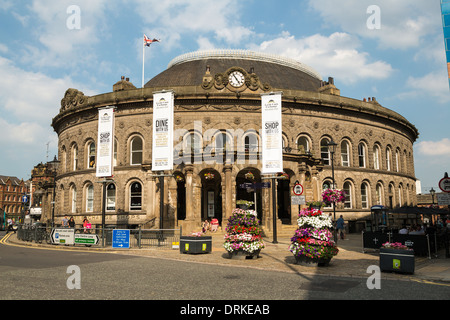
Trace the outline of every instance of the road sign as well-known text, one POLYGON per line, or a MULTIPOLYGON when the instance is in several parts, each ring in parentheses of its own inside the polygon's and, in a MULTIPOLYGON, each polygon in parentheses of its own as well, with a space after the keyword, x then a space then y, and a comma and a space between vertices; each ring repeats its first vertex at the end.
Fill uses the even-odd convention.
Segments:
POLYGON ((130 230, 120 229, 113 229, 112 243, 112 247, 115 248, 129 248, 130 246, 130 230))
POLYGON ((444 192, 450 192, 450 178, 446 177, 443 177, 439 182, 439 188, 444 192))
POLYGON ((436 193, 437 199, 437 201, 439 206, 450 205, 450 193, 438 193, 437 195, 436 193))
POLYGON ((99 236, 96 234, 80 234, 76 233, 74 237, 74 243, 77 244, 94 245, 98 245, 99 243, 99 236))
POLYGON ((294 195, 298 196, 302 195, 303 191, 303 186, 299 183, 298 183, 294 185, 293 190, 294 195))
POLYGON ((291 204, 294 205, 302 205, 306 204, 305 196, 291 196, 291 204))
POLYGON ((53 244, 62 244, 73 245, 74 243, 74 238, 75 230, 70 228, 56 228, 52 230, 51 235, 51 239, 53 244))
POLYGON ((244 183, 239 185, 240 188, 249 189, 255 189, 270 188, 270 182, 266 182, 262 183, 244 183))
POLYGON ((24 203, 28 202, 28 198, 27 195, 23 195, 22 198, 22 202, 24 203))

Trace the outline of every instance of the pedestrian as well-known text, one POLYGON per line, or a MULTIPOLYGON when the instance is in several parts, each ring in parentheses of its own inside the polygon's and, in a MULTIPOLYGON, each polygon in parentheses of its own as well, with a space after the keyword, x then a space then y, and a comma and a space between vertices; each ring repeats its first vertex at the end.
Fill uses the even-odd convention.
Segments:
POLYGON ((62 219, 62 227, 64 228, 68 228, 69 226, 68 222, 69 222, 67 215, 62 219))
POLYGON ((202 225, 202 232, 205 233, 209 230, 210 230, 210 224, 208 220, 205 220, 202 225))
POLYGON ((345 237, 345 225, 344 220, 342 215, 340 215, 336 222, 336 227, 337 231, 339 234, 341 239, 343 240, 345 237))
POLYGON ((68 224, 69 222, 69 227, 71 228, 75 228, 75 222, 73 217, 74 216, 70 217, 69 221, 68 224))
POLYGON ((91 225, 91 224, 87 218, 88 217, 84 217, 83 224, 84 233, 90 233, 91 225))

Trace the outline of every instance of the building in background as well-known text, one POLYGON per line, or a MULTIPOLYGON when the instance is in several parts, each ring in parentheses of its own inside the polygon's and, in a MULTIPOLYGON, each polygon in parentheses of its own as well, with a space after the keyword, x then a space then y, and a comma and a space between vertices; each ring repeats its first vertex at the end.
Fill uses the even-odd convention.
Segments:
MULTIPOLYGON (((217 218, 224 227, 238 199, 255 202, 257 214, 264 228, 272 229, 272 198, 270 189, 262 187, 266 181, 261 173, 261 95, 282 91, 282 123, 283 171, 277 174, 284 179, 277 180, 276 213, 277 224, 295 224, 301 204, 292 201, 293 187, 298 183, 302 184, 305 202, 321 200, 322 189, 332 186, 331 154, 328 145, 332 140, 337 143, 334 159, 334 173, 337 188, 346 190, 346 200, 337 206, 337 215, 343 215, 350 225, 350 230, 358 231, 364 228, 372 205, 392 207, 417 204, 413 146, 419 131, 404 117, 380 104, 375 97, 355 99, 342 96, 331 77, 326 81, 313 69, 297 61, 274 55, 242 50, 215 50, 190 53, 174 58, 167 69, 146 83, 144 88, 136 88, 125 76, 113 86, 113 92, 88 97, 76 89, 67 89, 58 114, 52 119, 52 125, 58 136, 58 157, 60 164, 56 180, 57 190, 55 214, 58 220, 65 215, 73 215, 79 225, 85 216, 94 224, 100 225, 104 211, 107 224, 128 227, 159 227, 162 218, 164 229, 182 226, 185 231, 198 231, 204 219, 217 218), (159 179, 152 170, 153 94, 166 90, 174 92, 174 169, 166 172, 164 193, 161 196, 159 179), (114 178, 107 183, 104 197, 101 182, 96 176, 96 164, 98 128, 98 108, 115 107, 114 156, 114 178), (258 187, 254 190, 243 188, 246 183, 256 183, 258 187)), ((323 209, 327 212, 333 211, 331 205, 323 209)))
POLYGON ((27 183, 22 179, 16 177, 10 176, 0 176, 0 208, 1 218, 2 224, 9 219, 11 219, 16 222, 22 222, 23 215, 24 211, 24 205, 22 197, 28 193, 27 183))

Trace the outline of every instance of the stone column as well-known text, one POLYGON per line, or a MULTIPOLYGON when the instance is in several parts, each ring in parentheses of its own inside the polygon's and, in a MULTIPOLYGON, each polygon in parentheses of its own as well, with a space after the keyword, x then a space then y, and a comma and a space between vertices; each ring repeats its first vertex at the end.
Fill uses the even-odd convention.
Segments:
POLYGON ((224 221, 230 216, 233 209, 233 204, 232 197, 233 193, 232 186, 232 165, 228 164, 226 164, 223 169, 225 177, 225 206, 222 211, 222 228, 224 224, 224 221))

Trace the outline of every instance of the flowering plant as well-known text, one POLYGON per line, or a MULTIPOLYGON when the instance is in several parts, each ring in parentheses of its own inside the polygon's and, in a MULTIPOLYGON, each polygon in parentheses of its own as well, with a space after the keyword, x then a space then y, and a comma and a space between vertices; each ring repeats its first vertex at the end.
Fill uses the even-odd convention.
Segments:
POLYGON ((206 180, 209 180, 214 179, 214 174, 209 172, 207 173, 205 173, 204 176, 206 180))
POLYGON ((254 204, 254 202, 253 201, 241 200, 237 200, 236 203, 238 205, 245 205, 250 206, 254 204))
POLYGON ((194 237, 201 237, 205 235, 201 232, 194 232, 189 236, 194 237))
POLYGON ((280 179, 289 179, 289 175, 288 174, 284 172, 280 172, 279 174, 278 172, 278 177, 280 177, 280 179))
POLYGON ((297 219, 298 228, 291 240, 290 250, 296 257, 303 256, 313 259, 330 259, 339 252, 339 251, 332 239, 332 234, 330 230, 332 223, 331 217, 324 215, 320 209, 308 208, 300 211, 298 221, 297 219))
POLYGON ((265 247, 261 234, 261 228, 259 227, 259 223, 256 212, 253 210, 246 210, 237 208, 233 210, 232 214, 228 219, 228 224, 226 228, 226 233, 224 236, 224 247, 229 253, 237 250, 241 250, 252 253, 265 247))
POLYGON ((184 178, 180 175, 176 175, 175 178, 177 182, 183 182, 184 180, 184 178))
POLYGON ((392 243, 388 242, 387 242, 383 244, 382 243, 382 247, 388 249, 393 249, 408 250, 412 250, 412 249, 406 246, 399 242, 392 243))
POLYGON ((333 203, 344 202, 345 200, 345 193, 343 190, 335 189, 324 189, 322 193, 322 197, 324 202, 328 203, 335 202, 333 203))
POLYGON ((251 173, 250 171, 246 173, 245 176, 246 179, 253 181, 255 178, 252 172, 251 173))

